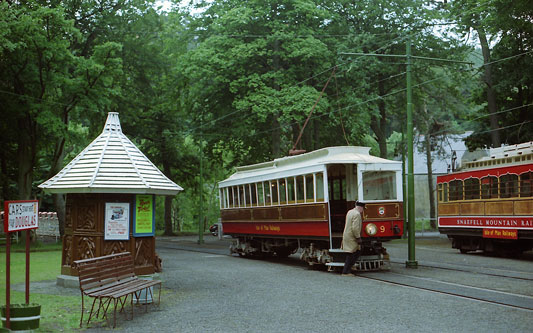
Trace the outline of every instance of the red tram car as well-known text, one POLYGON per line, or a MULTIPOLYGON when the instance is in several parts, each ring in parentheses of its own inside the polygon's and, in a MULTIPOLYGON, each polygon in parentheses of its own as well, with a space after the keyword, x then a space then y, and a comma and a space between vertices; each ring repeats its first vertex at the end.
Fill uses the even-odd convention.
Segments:
POLYGON ((437 177, 438 205, 438 224, 440 233, 445 234, 452 240, 452 247, 459 249, 463 254, 471 251, 482 250, 489 253, 512 253, 517 254, 533 248, 533 142, 491 149, 489 156, 475 161, 466 163, 462 170, 437 177))
POLYGON ((301 250, 301 259, 312 265, 343 266, 344 260, 340 247, 346 214, 348 210, 354 207, 356 200, 366 202, 366 207, 363 216, 363 246, 361 259, 356 265, 361 271, 378 269, 388 264, 388 256, 382 242, 401 237, 404 229, 403 222, 401 162, 387 160, 369 155, 369 147, 329 147, 301 155, 279 158, 272 161, 253 165, 238 167, 233 175, 219 183, 222 233, 235 239, 230 250, 243 256, 272 255, 284 257, 301 250))

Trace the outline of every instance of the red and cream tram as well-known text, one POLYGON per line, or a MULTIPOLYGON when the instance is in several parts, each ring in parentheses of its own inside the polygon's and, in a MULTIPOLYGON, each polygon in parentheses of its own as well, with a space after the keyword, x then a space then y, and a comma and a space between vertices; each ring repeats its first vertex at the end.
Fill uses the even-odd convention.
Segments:
POLYGON ((452 247, 459 249, 463 254, 470 251, 481 250, 491 253, 520 253, 533 248, 533 142, 491 149, 489 156, 475 161, 466 163, 463 170, 449 174, 437 177, 438 205, 438 223, 440 232, 447 235, 452 241, 452 247))
POLYGON ((370 147, 330 147, 299 155, 280 158, 268 162, 236 168, 236 172, 227 179, 219 183, 222 232, 235 238, 230 251, 245 256, 266 255, 287 256, 300 249, 302 259, 312 265, 342 266, 344 261, 340 248, 346 213, 358 200, 366 203, 363 219, 363 248, 361 260, 356 266, 360 269, 377 269, 386 264, 388 257, 381 242, 402 237, 403 231, 402 187, 401 162, 387 160, 369 155, 370 147))

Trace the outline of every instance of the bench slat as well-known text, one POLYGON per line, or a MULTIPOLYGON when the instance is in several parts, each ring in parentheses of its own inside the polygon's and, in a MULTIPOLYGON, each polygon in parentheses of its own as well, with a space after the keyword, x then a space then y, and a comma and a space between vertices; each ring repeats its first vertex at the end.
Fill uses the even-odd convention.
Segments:
MULTIPOLYGON (((78 271, 80 285, 80 289, 82 293, 82 313, 81 320, 83 320, 83 295, 93 298, 100 298, 100 306, 106 302, 102 303, 102 299, 120 299, 157 285, 161 285, 161 281, 139 279, 134 272, 134 260, 130 252, 124 252, 105 256, 74 261, 74 265, 78 271)), ((92 308, 89 317, 89 322, 93 312, 92 308)), ((117 304, 115 300, 114 307, 116 312, 117 304)), ((107 308, 102 311, 108 312, 107 308)))

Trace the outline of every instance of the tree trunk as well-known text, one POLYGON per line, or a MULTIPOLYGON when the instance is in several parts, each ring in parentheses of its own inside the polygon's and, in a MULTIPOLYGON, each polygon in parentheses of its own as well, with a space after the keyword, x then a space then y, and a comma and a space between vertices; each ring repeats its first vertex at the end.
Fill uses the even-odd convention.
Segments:
POLYGON ((272 138, 272 158, 277 158, 281 156, 281 151, 280 147, 281 141, 281 134, 280 125, 279 123, 276 115, 272 115, 272 129, 273 127, 272 135, 271 140, 272 138))
POLYGON ((3 200, 8 200, 10 199, 9 188, 9 177, 7 163, 7 159, 6 152, 4 149, 0 149, 0 166, 1 174, 0 178, 2 183, 0 184, 2 187, 2 191, 1 195, 3 200))
POLYGON ((501 141, 499 129, 497 110, 495 93, 493 87, 491 70, 490 59, 490 50, 485 32, 482 28, 478 27, 476 30, 478 34, 483 56, 485 66, 484 67, 484 74, 483 79, 487 87, 487 99, 490 123, 492 131, 490 132, 492 147, 501 147, 501 141))
MULTIPOLYGON (((376 136, 380 150, 380 157, 387 158, 388 153, 387 150, 387 141, 386 128, 387 120, 386 107, 384 102, 381 98, 378 102, 379 114, 379 120, 377 116, 371 116, 371 128, 376 136)), ((378 87, 380 96, 385 95, 385 91, 384 86, 382 81, 380 80, 378 87)))
POLYGON ((19 200, 26 200, 31 199, 32 190, 33 172, 36 150, 36 123, 32 120, 30 115, 26 115, 18 120, 19 135, 18 140, 17 158, 18 162, 18 184, 19 200))
MULTIPOLYGON (((164 235, 168 236, 172 236, 174 234, 172 228, 172 201, 173 197, 171 196, 165 196, 164 207, 164 235)), ((169 163, 165 161, 163 164, 163 167, 165 176, 170 177, 171 172, 171 168, 169 163)))
POLYGON ((172 226, 172 203, 173 197, 171 196, 165 196, 164 207, 164 222, 165 220, 164 227, 164 234, 168 236, 170 236, 174 235, 173 229, 172 226))
POLYGON ((430 226, 432 230, 435 230, 437 227, 435 219, 436 214, 435 209, 435 198, 433 184, 432 166, 431 147, 431 136, 428 131, 425 137, 426 154, 427 166, 427 176, 429 196, 430 212, 430 226))
POLYGON ((66 208, 66 204, 65 195, 63 194, 53 194, 53 200, 58 219, 58 223, 60 235, 61 238, 64 235, 65 231, 65 222, 66 208))
MULTIPOLYGON (((56 143, 56 145, 49 175, 49 178, 57 174, 62 168, 64 160, 66 153, 64 148, 65 144, 65 139, 61 137, 56 143)), ((56 211, 58 219, 58 227, 61 238, 64 234, 65 228, 66 202, 64 194, 52 194, 53 199, 54 207, 56 211)), ((68 118, 63 119, 66 127, 68 124, 68 118)))

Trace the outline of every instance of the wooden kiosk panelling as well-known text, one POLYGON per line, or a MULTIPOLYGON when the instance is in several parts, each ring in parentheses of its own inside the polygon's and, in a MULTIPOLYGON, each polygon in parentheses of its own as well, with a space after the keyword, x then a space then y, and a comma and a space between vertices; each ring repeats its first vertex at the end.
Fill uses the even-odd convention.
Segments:
POLYGON ((72 194, 67 195, 65 226, 65 234, 63 238, 62 260, 61 273, 65 275, 77 276, 77 271, 71 266, 75 260, 85 259, 117 253, 128 252, 134 254, 135 270, 136 275, 154 274, 155 270, 155 237, 134 237, 132 233, 133 227, 133 210, 135 206, 135 194, 104 194, 100 193, 88 194, 72 194), (130 202, 129 226, 130 224, 129 240, 104 240, 105 216, 105 204, 110 202, 130 202))
POLYGON ((155 237, 155 204, 152 200, 139 198, 140 202, 136 202, 137 194, 150 196, 161 195, 173 196, 183 189, 168 178, 122 133, 118 113, 110 112, 101 134, 57 174, 38 186, 47 192, 66 194, 65 232, 63 238, 61 270, 63 275, 77 276, 77 271, 72 266, 74 261, 129 251, 134 256, 135 273, 139 275, 153 274, 156 270, 155 237), (107 216, 117 227, 114 231, 112 227, 108 230, 116 240, 105 240, 106 203, 129 203, 129 235, 125 234, 123 214, 119 212, 126 206, 115 205, 117 210, 107 216), (136 233, 133 237, 133 219, 137 203, 140 207, 136 233))

